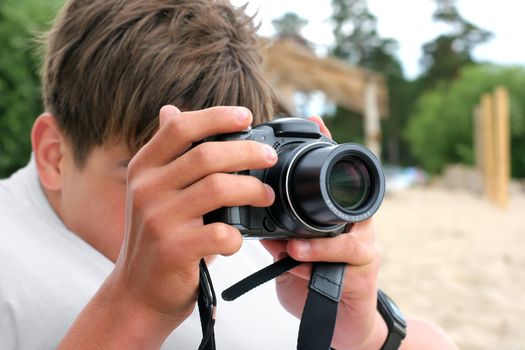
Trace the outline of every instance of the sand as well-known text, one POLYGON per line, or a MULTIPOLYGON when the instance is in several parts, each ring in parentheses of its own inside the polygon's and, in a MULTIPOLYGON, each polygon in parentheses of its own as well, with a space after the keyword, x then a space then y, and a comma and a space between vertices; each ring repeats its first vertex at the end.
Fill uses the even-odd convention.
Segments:
POLYGON ((382 268, 379 278, 380 287, 393 297, 405 314, 429 319, 442 326, 462 350, 484 349, 525 350, 525 193, 518 191, 513 193, 507 210, 501 210, 480 196, 465 190, 448 190, 438 186, 406 190, 388 196, 376 216, 377 240, 382 257, 382 268))

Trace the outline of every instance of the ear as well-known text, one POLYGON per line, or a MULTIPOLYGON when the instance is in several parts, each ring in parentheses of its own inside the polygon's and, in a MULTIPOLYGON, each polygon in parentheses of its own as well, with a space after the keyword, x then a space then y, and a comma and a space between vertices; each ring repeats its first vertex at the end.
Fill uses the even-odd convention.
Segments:
POLYGON ((61 163, 63 156, 65 140, 59 128, 55 117, 49 113, 42 113, 36 120, 33 125, 31 137, 33 151, 41 183, 45 189, 52 191, 60 190, 61 186, 61 163))

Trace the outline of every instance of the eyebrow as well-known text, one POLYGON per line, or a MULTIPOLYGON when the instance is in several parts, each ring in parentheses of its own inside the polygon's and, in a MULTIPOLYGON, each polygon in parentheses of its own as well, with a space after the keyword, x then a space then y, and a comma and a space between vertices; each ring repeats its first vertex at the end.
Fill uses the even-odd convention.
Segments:
POLYGON ((121 167, 126 167, 128 166, 131 159, 124 159, 126 160, 122 160, 118 162, 118 166, 121 167))

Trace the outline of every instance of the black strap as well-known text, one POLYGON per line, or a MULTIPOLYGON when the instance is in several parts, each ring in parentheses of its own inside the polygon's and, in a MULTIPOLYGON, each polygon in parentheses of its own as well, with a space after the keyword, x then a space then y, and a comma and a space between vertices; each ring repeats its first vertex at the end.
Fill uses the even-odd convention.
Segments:
POLYGON ((232 301, 256 287, 277 277, 302 263, 290 257, 286 257, 252 274, 223 291, 221 295, 224 300, 228 301, 232 301))
MULTIPOLYGON (((299 329, 297 350, 323 350, 330 349, 337 313, 338 304, 342 293, 345 268, 345 263, 323 263, 319 262, 313 264, 313 268, 309 286, 309 290, 303 311, 299 329)), ((214 324, 215 320, 216 298, 211 279, 204 260, 200 261, 200 277, 198 302, 203 338, 198 350, 215 350, 214 324)), ((221 296, 228 301, 232 301, 254 288, 301 264, 288 256, 247 277, 224 291, 221 296)), ((406 324, 403 324, 403 331, 393 332, 394 326, 389 324, 389 334, 381 349, 397 349, 406 332, 406 324)), ((385 315, 381 302, 384 293, 378 290, 378 309, 387 322, 388 319, 385 315)))
POLYGON ((342 293, 345 268, 345 264, 341 263, 324 263, 320 262, 314 264, 312 275, 310 280, 309 291, 303 312, 299 329, 298 338, 297 349, 304 350, 328 350, 332 341, 336 318, 338 305, 342 293))
POLYGON ((200 271, 199 287, 198 306, 201 323, 203 338, 198 349, 201 350, 215 350, 215 337, 214 333, 215 315, 217 301, 211 278, 204 259, 201 259, 199 267, 200 271))
MULTIPOLYGON (((303 312, 299 329, 297 350, 328 350, 332 340, 335 324, 338 304, 341 296, 345 267, 344 263, 314 263, 309 287, 309 291, 303 312)), ((254 288, 301 264, 301 262, 295 260, 290 257, 286 257, 247 277, 225 290, 222 294, 223 300, 232 301, 254 288)))

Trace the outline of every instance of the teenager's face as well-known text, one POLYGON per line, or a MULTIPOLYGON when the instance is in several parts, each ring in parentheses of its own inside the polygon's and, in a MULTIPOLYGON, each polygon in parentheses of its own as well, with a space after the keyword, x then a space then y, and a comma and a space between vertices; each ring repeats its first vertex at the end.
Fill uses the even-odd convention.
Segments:
POLYGON ((74 162, 72 152, 66 152, 62 160, 62 168, 64 173, 59 212, 67 227, 89 243, 114 262, 117 258, 124 235, 126 192, 126 175, 127 163, 130 157, 125 145, 112 143, 94 148, 90 153, 83 167, 79 168, 74 162))

